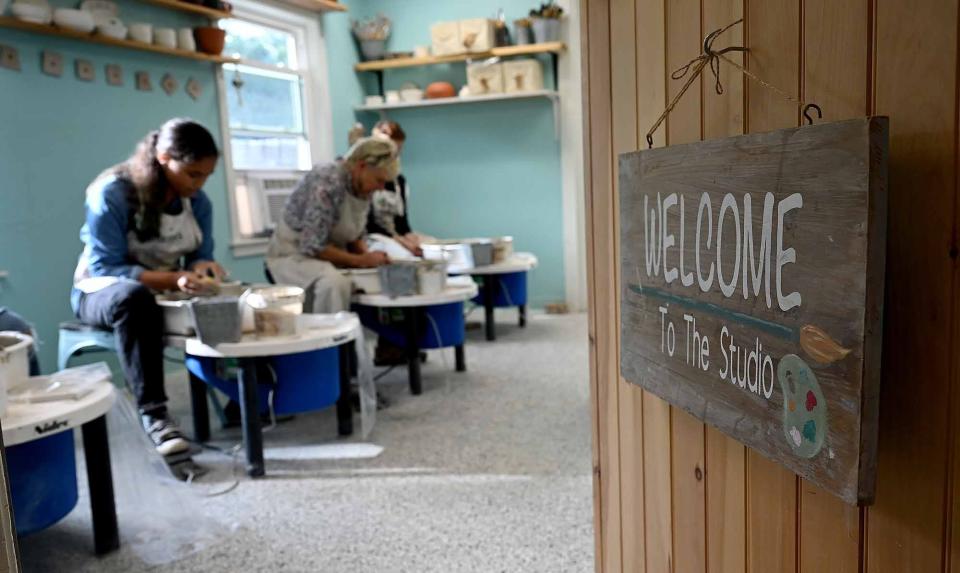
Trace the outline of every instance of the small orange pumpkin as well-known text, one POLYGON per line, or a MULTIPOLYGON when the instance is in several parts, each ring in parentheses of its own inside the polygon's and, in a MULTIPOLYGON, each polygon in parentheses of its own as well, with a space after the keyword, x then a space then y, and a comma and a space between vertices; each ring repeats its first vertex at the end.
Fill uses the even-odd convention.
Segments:
POLYGON ((450 82, 434 82, 427 86, 425 93, 426 98, 430 99, 447 98, 456 97, 456 89, 450 82))

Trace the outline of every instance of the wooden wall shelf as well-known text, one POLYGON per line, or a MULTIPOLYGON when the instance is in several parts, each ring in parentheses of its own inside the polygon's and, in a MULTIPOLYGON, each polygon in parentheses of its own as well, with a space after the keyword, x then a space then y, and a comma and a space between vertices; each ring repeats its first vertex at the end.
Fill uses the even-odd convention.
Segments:
POLYGON ((228 11, 218 10, 196 4, 192 4, 181 0, 139 0, 142 2, 174 10, 206 16, 212 20, 229 18, 232 17, 232 13, 228 11))
POLYGON ((401 58, 363 62, 357 64, 354 70, 362 72, 379 72, 384 70, 442 64, 484 59, 494 57, 505 57, 540 54, 558 54, 566 49, 562 42, 552 42, 548 43, 524 45, 495 48, 488 52, 483 52, 446 56, 436 56, 401 58))
POLYGON ((280 0, 281 2, 302 8, 308 10, 316 12, 347 12, 347 7, 337 1, 331 0, 280 0))
POLYGON ((147 44, 130 40, 121 40, 99 35, 86 34, 50 25, 35 24, 21 21, 10 17, 0 17, 0 27, 8 28, 91 43, 150 52, 170 56, 222 64, 227 63, 239 63, 238 59, 217 55, 213 55, 176 49, 171 49, 151 44, 147 44))

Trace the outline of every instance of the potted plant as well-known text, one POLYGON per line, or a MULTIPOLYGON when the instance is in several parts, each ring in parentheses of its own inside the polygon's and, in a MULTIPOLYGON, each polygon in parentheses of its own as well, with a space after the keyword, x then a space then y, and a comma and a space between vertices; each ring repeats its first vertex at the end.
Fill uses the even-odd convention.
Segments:
POLYGON ((563 8, 559 6, 552 0, 542 4, 538 8, 530 11, 530 19, 532 24, 533 38, 536 43, 554 42, 559 40, 560 32, 560 19, 563 14, 563 8))
POLYGON ((380 13, 375 19, 368 21, 356 21, 352 22, 352 27, 354 36, 359 45, 361 54, 364 60, 379 60, 384 58, 386 50, 385 47, 391 31, 391 20, 380 13))

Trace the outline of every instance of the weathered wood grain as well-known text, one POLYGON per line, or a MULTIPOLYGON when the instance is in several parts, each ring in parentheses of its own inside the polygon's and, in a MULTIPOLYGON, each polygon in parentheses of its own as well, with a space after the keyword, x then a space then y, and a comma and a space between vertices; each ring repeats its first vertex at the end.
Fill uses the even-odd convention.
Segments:
POLYGON ((620 159, 621 372, 627 378, 851 503, 871 501, 876 441, 876 401, 879 365, 865 363, 865 358, 880 359, 872 349, 879 339, 882 281, 883 212, 885 204, 886 119, 868 118, 624 154, 620 159), (766 238, 766 268, 759 275, 746 236, 752 230, 754 254, 761 253, 761 237, 766 238), (650 215, 663 200, 677 202, 667 209, 667 229, 661 227, 662 214, 650 215), (777 266, 777 257, 788 257, 789 248, 795 249, 795 262, 777 266), (703 236, 697 249, 697 220, 701 212, 703 236), (691 347, 708 345, 705 361, 691 347), (729 382, 747 374, 743 386, 729 382), (748 196, 752 214, 746 215, 748 196), (705 200, 711 208, 698 209, 705 200), (748 357, 748 370, 740 356, 748 357))

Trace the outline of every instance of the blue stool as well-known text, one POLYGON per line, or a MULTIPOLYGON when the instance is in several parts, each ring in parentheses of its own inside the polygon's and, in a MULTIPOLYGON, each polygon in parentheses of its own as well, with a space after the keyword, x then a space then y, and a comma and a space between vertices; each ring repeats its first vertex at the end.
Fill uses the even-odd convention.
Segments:
POLYGON ((93 326, 75 321, 69 321, 60 323, 59 329, 58 350, 58 370, 63 370, 67 368, 72 357, 85 353, 94 352, 115 352, 116 345, 115 338, 112 330, 93 326))

